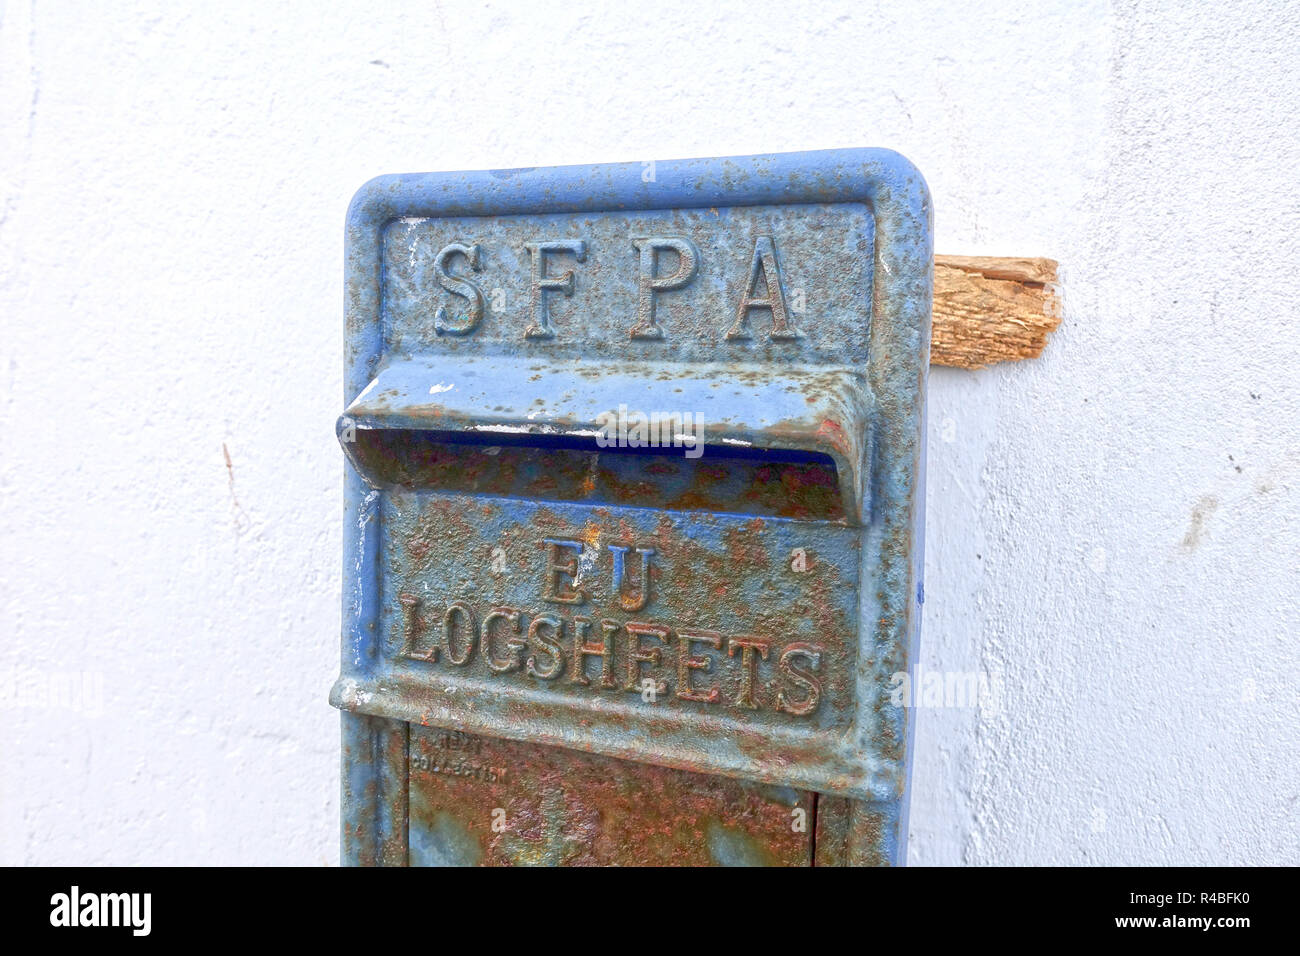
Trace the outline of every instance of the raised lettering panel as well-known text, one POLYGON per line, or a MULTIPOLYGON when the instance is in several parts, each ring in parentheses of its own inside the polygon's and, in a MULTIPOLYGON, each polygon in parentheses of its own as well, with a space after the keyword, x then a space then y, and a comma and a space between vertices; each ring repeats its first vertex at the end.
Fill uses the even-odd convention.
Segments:
POLYGON ((665 210, 591 214, 394 220, 384 229, 382 294, 386 350, 404 354, 444 351, 472 354, 528 350, 545 357, 637 358, 708 361, 826 362, 849 365, 865 362, 872 296, 873 221, 863 204, 842 203, 665 210))
POLYGON ((365 683, 342 681, 336 691, 341 705, 495 737, 569 747, 687 770, 703 770, 823 792, 853 794, 889 787, 892 767, 861 747, 862 735, 879 733, 879 700, 862 698, 861 668, 856 638, 860 611, 858 531, 833 522, 694 512, 664 512, 624 506, 526 502, 443 492, 392 490, 384 494, 378 561, 380 594, 376 654, 364 662, 365 683), (640 568, 648 563, 648 591, 640 568))
POLYGON ((787 727, 810 733, 843 731, 853 720, 858 554, 854 530, 830 524, 700 513, 668 514, 630 508, 534 503, 432 493, 393 492, 387 501, 382 555, 384 654, 391 673, 444 694, 453 712, 482 697, 495 709, 536 704, 569 714, 569 723, 601 711, 645 722, 670 714, 717 728, 787 727))

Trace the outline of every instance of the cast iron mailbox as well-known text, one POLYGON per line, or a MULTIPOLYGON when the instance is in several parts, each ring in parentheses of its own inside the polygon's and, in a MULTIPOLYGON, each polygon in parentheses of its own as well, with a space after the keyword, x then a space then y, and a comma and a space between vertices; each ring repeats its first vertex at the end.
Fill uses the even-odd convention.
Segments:
POLYGON ((343 719, 343 861, 366 864, 825 864, 902 862, 905 845, 909 724, 888 693, 913 653, 920 619, 924 401, 931 310, 931 210, 923 177, 897 153, 862 149, 701 160, 378 177, 353 198, 346 231, 346 408, 337 429, 348 459, 341 675, 330 697, 343 719))

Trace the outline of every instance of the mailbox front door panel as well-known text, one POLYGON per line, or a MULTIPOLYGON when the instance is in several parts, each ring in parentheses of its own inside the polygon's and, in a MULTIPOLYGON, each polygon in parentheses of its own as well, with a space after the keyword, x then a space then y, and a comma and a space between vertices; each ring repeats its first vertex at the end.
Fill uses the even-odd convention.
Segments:
POLYGON ((908 714, 892 700, 915 646, 920 599, 923 392, 928 356, 931 252, 928 197, 919 174, 895 153, 853 150, 724 160, 385 177, 366 185, 353 203, 348 224, 348 403, 338 429, 349 463, 342 673, 330 700, 344 710, 344 861, 367 864, 821 864, 898 862, 905 832, 908 714))

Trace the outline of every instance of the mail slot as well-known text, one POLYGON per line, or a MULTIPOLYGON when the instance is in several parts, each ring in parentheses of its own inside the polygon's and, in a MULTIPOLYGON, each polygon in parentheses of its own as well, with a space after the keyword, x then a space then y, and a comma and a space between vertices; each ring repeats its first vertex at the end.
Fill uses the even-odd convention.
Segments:
POLYGON ((719 159, 380 177, 361 188, 349 209, 346 238, 346 396, 337 431, 347 464, 341 673, 329 699, 342 710, 343 862, 394 865, 825 865, 902 863, 905 851, 910 719, 890 698, 914 653, 920 622, 924 405, 931 303, 931 210, 923 177, 903 158, 885 150, 844 150, 719 159))

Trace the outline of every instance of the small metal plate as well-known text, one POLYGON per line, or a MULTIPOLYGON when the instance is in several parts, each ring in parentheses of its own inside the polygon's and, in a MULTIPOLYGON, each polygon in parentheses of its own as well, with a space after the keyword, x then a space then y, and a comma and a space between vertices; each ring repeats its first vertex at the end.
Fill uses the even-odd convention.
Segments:
POLYGON ((807 792, 666 769, 657 766, 441 730, 412 727, 410 739, 409 865, 501 865, 810 866, 813 857, 814 795, 807 792))

